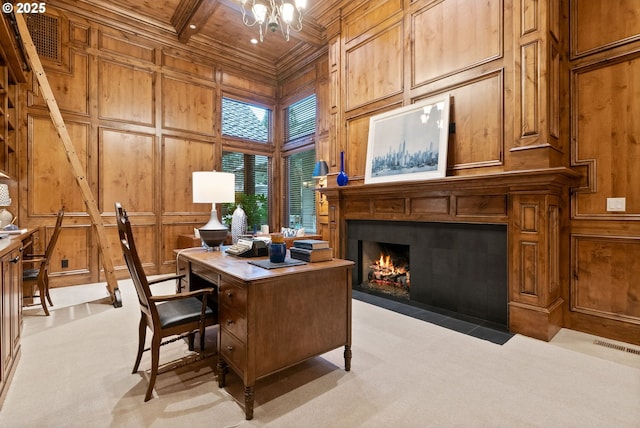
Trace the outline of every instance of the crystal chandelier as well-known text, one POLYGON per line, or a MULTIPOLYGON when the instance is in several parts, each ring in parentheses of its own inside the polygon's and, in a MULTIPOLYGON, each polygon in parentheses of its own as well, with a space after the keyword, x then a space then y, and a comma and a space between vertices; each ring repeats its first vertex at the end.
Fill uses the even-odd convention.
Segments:
POLYGON ((302 12, 306 6, 306 0, 240 0, 241 4, 243 23, 249 27, 257 25, 259 29, 260 41, 263 42, 264 34, 268 31, 275 33, 279 28, 285 39, 289 42, 289 35, 291 30, 298 32, 302 29, 302 23, 303 17, 302 12), (250 8, 251 14, 247 13, 250 8))

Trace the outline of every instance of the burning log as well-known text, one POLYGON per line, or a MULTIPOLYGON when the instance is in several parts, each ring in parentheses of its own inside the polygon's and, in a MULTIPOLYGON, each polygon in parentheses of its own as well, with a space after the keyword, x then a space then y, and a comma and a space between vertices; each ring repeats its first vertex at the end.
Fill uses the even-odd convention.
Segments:
POLYGON ((371 265, 369 267, 370 269, 368 277, 370 283, 376 283, 382 285, 388 285, 408 290, 410 287, 410 277, 409 266, 405 263, 403 264, 393 263, 389 255, 381 254, 380 258, 371 265))

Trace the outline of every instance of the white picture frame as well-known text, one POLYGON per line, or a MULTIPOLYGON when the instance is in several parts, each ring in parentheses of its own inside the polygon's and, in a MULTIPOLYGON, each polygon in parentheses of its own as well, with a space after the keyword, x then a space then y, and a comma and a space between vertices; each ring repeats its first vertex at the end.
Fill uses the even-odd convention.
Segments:
POLYGON ((404 181, 425 180, 446 177, 448 139, 449 133, 449 113, 450 97, 449 93, 444 93, 418 101, 413 104, 371 117, 369 131, 365 175, 365 184, 404 181))

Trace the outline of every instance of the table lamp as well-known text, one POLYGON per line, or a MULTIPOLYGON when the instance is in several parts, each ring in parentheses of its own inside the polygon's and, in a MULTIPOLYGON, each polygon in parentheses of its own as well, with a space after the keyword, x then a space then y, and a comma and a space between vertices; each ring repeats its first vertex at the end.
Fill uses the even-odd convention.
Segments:
POLYGON ((203 242, 210 248, 220 246, 227 236, 228 230, 218 219, 216 208, 216 203, 235 202, 235 175, 230 173, 211 171, 198 171, 192 173, 193 199, 193 203, 212 203, 211 216, 209 222, 199 229, 200 236, 203 242))
MULTIPOLYGON (((11 205, 12 201, 10 197, 8 185, 6 184, 0 184, 0 207, 7 207, 11 205)), ((0 209, 0 229, 12 223, 13 215, 9 211, 4 208, 0 209)))
MULTIPOLYGON (((315 166, 312 174, 312 178, 318 179, 318 186, 321 188, 326 187, 327 181, 327 177, 329 170, 327 163, 322 159, 317 162, 315 166)), ((324 194, 320 194, 320 198, 319 202, 322 206, 326 200, 326 196, 324 194)))

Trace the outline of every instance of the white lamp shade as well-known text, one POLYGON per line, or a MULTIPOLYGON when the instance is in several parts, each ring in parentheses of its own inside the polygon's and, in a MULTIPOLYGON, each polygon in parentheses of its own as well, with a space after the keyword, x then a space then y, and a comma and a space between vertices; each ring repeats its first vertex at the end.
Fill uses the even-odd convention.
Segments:
POLYGON ((235 175, 230 173, 211 171, 198 171, 192 173, 193 199, 193 203, 220 203, 235 202, 235 175))
POLYGON ((282 18, 285 23, 289 24, 293 21, 294 11, 294 6, 290 3, 283 3, 280 7, 280 11, 282 18))
POLYGON ((11 197, 10 199, 9 189, 7 184, 0 184, 0 206, 10 206, 12 202, 11 197))

